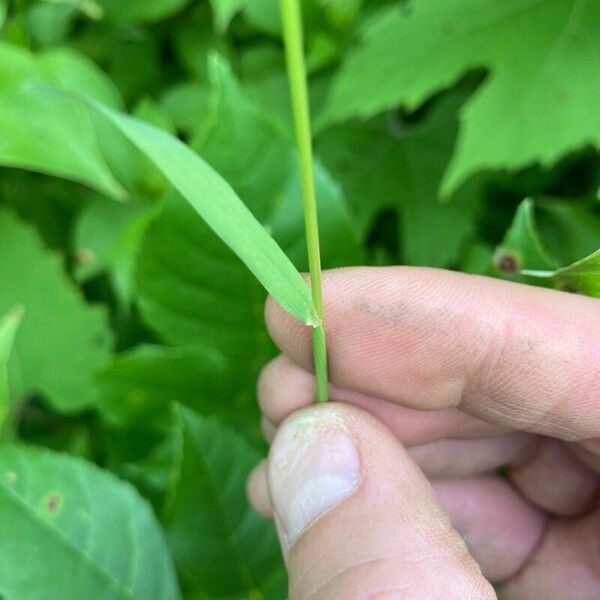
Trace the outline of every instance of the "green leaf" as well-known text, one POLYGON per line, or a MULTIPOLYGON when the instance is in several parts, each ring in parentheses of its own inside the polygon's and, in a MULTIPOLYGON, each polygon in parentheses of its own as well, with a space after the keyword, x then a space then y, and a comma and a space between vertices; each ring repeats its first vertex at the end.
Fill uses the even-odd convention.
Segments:
MULTIPOLYGON (((226 57, 230 57, 233 52, 229 39, 219 35, 214 31, 214 27, 210 17, 210 10, 207 2, 203 4, 186 22, 184 26, 178 28, 174 36, 173 43, 176 57, 189 71, 196 81, 205 82, 207 78, 210 55, 216 52, 226 57)), ((202 119, 202 114, 197 116, 202 119)))
MULTIPOLYGON (((177 345, 196 345, 216 347, 228 357, 244 359, 246 363, 244 379, 251 379, 261 365, 271 357, 273 350, 265 331, 263 320, 264 292, 230 250, 214 236, 178 196, 167 199, 161 216, 150 226, 144 240, 138 262, 137 280, 139 304, 144 318, 167 342, 177 345)), ((212 64, 214 81, 211 115, 203 132, 193 141, 199 153, 217 170, 225 172, 232 186, 290 256, 298 269, 306 269, 306 252, 297 163, 290 140, 259 111, 241 93, 229 70, 219 60, 212 64), (236 145, 227 142, 232 138, 240 140, 236 145)), ((346 209, 341 191, 324 169, 317 167, 317 180, 324 262, 331 265, 359 263, 362 258, 352 217, 346 209)))
POLYGON ((588 256, 566 267, 558 269, 553 275, 554 278, 559 284, 567 289, 577 291, 593 297, 600 297, 600 249, 588 256))
MULTIPOLYGON (((234 381, 240 391, 217 394, 228 412, 233 406, 240 410, 252 402, 251 392, 258 370, 274 354, 274 348, 268 337, 264 324, 263 311, 266 294, 256 280, 228 248, 197 218, 189 205, 177 195, 167 200, 162 213, 150 226, 144 238, 137 263, 137 297, 143 318, 167 342, 176 345, 192 345, 222 353, 235 367, 234 377, 227 369, 214 371, 210 377, 211 385, 225 385, 224 390, 234 381)), ((352 229, 344 224, 349 220, 337 188, 320 168, 317 181, 320 191, 324 255, 340 264, 347 264, 352 252, 352 229)), ((306 268, 306 256, 297 175, 289 190, 280 196, 281 202, 266 223, 300 268, 306 268)), ((202 392, 198 392, 198 403, 191 404, 200 411, 202 392)), ((201 412, 212 412, 207 404, 201 412)), ((357 248, 356 262, 361 262, 357 248)), ((169 393, 163 396, 168 401, 169 393)))
POLYGON ((210 0, 214 15, 215 27, 219 32, 224 33, 227 29, 233 17, 243 9, 251 0, 210 0))
POLYGON ((453 85, 465 72, 484 67, 490 74, 462 111, 462 128, 455 153, 441 186, 446 196, 474 172, 486 169, 516 169, 538 162, 545 166, 555 163, 563 154, 600 141, 600 113, 597 109, 600 81, 598 77, 600 45, 600 3, 593 1, 566 2, 559 0, 419 0, 411 3, 410 8, 397 4, 373 18, 363 32, 362 44, 351 54, 336 77, 324 119, 330 123, 353 117, 367 117, 399 105, 414 109, 436 92, 453 85))
POLYGON ((596 250, 600 239, 600 205, 595 199, 583 201, 551 199, 540 199, 536 202, 538 227, 545 246, 561 265, 566 265, 577 261, 590 254, 596 250))
POLYGON ((168 539, 184 588, 193 597, 228 598, 285 598, 285 576, 273 525, 258 517, 249 507, 245 498, 245 480, 260 456, 242 439, 216 421, 202 418, 185 408, 178 408, 181 425, 178 468, 172 480, 172 494, 165 519, 168 539))
POLYGON ((173 195, 167 199, 161 214, 149 227, 143 240, 137 263, 136 282, 138 303, 144 320, 167 342, 176 345, 198 345, 214 348, 232 358, 247 358, 246 368, 252 374, 273 354, 272 346, 264 330, 262 317, 265 293, 261 286, 230 249, 213 234, 205 223, 198 219, 193 209, 179 195, 173 195))
POLYGON ((240 388, 240 373, 244 369, 242 365, 226 357, 217 350, 210 347, 182 348, 170 348, 148 345, 141 345, 116 357, 114 362, 105 369, 98 377, 102 402, 98 408, 111 426, 122 427, 132 425, 137 421, 158 426, 165 421, 172 402, 187 406, 204 415, 214 415, 227 422, 241 425, 243 430, 255 425, 257 416, 256 406, 248 392, 240 388))
POLYGON ((281 36, 281 20, 277 0, 249 0, 243 12, 245 18, 248 23, 259 31, 270 35, 277 36, 281 36))
POLYGON ((59 258, 43 248, 35 232, 6 211, 0 211, 0 315, 17 305, 24 307, 25 313, 15 343, 9 366, 11 393, 15 398, 26 393, 42 392, 48 396, 53 406, 61 411, 73 411, 93 406, 96 401, 92 380, 94 373, 106 365, 110 357, 111 335, 104 310, 88 306, 66 276, 59 258))
POLYGON ((26 50, 0 42, 0 165, 28 169, 69 179, 86 184, 104 193, 117 198, 124 198, 125 192, 109 170, 98 145, 94 128, 85 108, 77 101, 65 95, 48 93, 40 84, 54 83, 77 89, 80 94, 96 93, 102 99, 115 98, 114 91, 110 92, 106 83, 93 72, 89 64, 82 60, 78 62, 72 53, 64 52, 54 53, 38 60, 26 50), (68 71, 63 72, 61 67, 66 64, 70 65, 68 71))
POLYGON ((112 81, 90 60, 81 54, 68 48, 50 50, 38 56, 37 62, 44 78, 62 88, 86 95, 117 109, 123 108, 124 103, 119 91, 112 81))
MULTIPOLYGON (((354 215, 348 208, 342 188, 323 165, 317 159, 314 164, 314 173, 318 199, 319 228, 324 267, 329 268, 364 264, 364 252, 362 248, 359 228, 354 215)), ((304 233, 300 177, 299 171, 295 163, 279 201, 274 208, 268 220, 268 225, 276 239, 296 266, 303 271, 308 270, 307 255, 307 245, 304 233)))
POLYGON ((493 275, 493 266, 494 250, 492 246, 480 241, 476 241, 469 245, 465 251, 459 266, 461 271, 463 272, 489 276, 493 275))
POLYGON ((202 123, 207 110, 209 91, 209 87, 195 82, 187 82, 175 86, 169 89, 161 98, 160 103, 163 109, 168 115, 178 130, 188 136, 195 133, 202 123))
POLYGON ((290 173, 292 162, 295 158, 291 145, 284 133, 269 117, 246 98, 226 61, 214 53, 209 58, 209 76, 211 84, 211 92, 208 109, 202 124, 190 145, 218 172, 230 183, 240 197, 259 220, 263 221, 272 209, 274 199, 281 190, 290 173), (231 139, 237 140, 232 146, 231 139))
POLYGON ((8 378, 8 362, 13 347, 15 335, 23 315, 23 310, 20 308, 15 308, 0 319, 0 428, 1 428, 9 412, 10 400, 8 378))
POLYGON ((4 24, 6 16, 7 10, 7 4, 6 0, 0 0, 0 30, 4 24))
POLYGON ((494 257, 494 264, 497 270, 503 273, 517 275, 520 271, 531 270, 541 270, 554 269, 557 265, 543 247, 535 223, 534 204, 531 199, 526 199, 519 205, 512 223, 502 243, 496 250, 494 257))
POLYGON ((91 465, 68 456, 17 446, 3 446, 0 450, 0 515, 3 525, 0 531, 0 553, 3 557, 0 567, 0 590, 5 600, 46 600, 50 598, 65 600, 134 600, 177 600, 179 594, 172 564, 165 545, 162 533, 150 509, 131 487, 91 465))
POLYGON ((132 299, 135 262, 144 234, 154 215, 154 209, 133 201, 127 204, 106 202, 103 197, 91 197, 79 216, 75 229, 75 252, 76 262, 73 274, 78 282, 86 282, 104 273, 109 273, 119 298, 126 304, 132 299))
POLYGON ((317 138, 316 151, 341 183, 352 208, 357 215, 362 234, 366 235, 378 215, 386 208, 399 212, 400 261, 408 264, 444 267, 455 264, 466 241, 473 236, 479 211, 478 190, 474 187, 461 189, 450 202, 441 203, 437 190, 444 170, 450 158, 457 131, 455 112, 461 98, 456 93, 438 102, 428 113, 422 122, 415 124, 405 123, 396 115, 388 114, 364 123, 358 122, 347 123, 325 131, 317 138))
POLYGON ((226 182, 188 147, 172 136, 158 129, 95 102, 94 108, 109 120, 155 164, 175 188, 243 261, 275 299, 291 314, 306 324, 315 325, 317 321, 307 285, 278 246, 226 182))
POLYGON ((39 47, 61 46, 67 44, 71 26, 78 13, 77 9, 73 4, 73 0, 69 4, 69 0, 45 0, 45 1, 30 4, 23 16, 32 46, 39 47))

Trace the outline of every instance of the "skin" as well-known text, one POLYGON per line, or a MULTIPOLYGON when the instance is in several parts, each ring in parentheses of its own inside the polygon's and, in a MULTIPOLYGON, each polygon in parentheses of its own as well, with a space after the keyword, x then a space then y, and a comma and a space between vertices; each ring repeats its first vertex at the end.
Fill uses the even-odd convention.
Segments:
MULTIPOLYGON (((268 329, 283 353, 264 368, 257 386, 265 435, 271 441, 301 411, 342 420, 356 442, 365 474, 357 491, 311 524, 291 545, 282 544, 290 578, 290 599, 377 598, 475 598, 585 600, 600 596, 600 301, 586 297, 441 270, 395 267, 342 269, 325 273, 324 285, 332 403, 312 407, 314 390, 311 361, 310 332, 270 300, 265 310, 268 329)), ((253 507, 268 518, 273 514, 267 461, 257 466, 247 484, 253 507)))

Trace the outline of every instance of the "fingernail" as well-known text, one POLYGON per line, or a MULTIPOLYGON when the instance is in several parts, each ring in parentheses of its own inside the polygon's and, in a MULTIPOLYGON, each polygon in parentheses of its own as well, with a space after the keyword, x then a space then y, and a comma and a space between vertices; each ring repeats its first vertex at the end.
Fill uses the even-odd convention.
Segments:
POLYGON ((332 507, 351 495, 358 487, 361 477, 359 454, 355 442, 340 417, 328 407, 319 407, 293 417, 280 428, 269 456, 269 482, 272 499, 278 522, 289 545, 317 519, 332 507))

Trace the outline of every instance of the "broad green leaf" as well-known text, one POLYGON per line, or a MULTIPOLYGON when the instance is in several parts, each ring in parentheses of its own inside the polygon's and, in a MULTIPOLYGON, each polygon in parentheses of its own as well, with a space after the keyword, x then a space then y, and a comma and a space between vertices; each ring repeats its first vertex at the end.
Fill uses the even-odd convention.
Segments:
MULTIPOLYGON (((257 281, 230 249, 214 235, 206 224, 199 219, 193 209, 177 194, 167 199, 161 215, 150 225, 144 238, 137 263, 136 282, 138 303, 144 320, 167 342, 176 345, 200 345, 204 347, 214 347, 228 356, 247 360, 244 368, 253 374, 273 354, 272 346, 264 330, 262 317, 265 292, 257 281)), ((242 371, 239 377, 245 380, 248 376, 242 371)))
POLYGON ((4 24, 6 16, 7 8, 7 1, 5 0, 0 0, 0 30, 4 24))
POLYGON ((80 214, 75 229, 75 254, 76 262, 74 270, 75 279, 80 282, 85 282, 104 273, 109 273, 118 296, 125 303, 131 301, 135 261, 144 233, 150 223, 154 213, 153 209, 138 202, 131 202, 126 204, 107 202, 103 197, 90 197, 86 206, 80 214))
POLYGON ((114 197, 123 198, 124 192, 108 169, 96 143, 94 130, 84 108, 71 100, 30 89, 0 92, 0 165, 31 170, 53 175, 86 184, 114 197), (37 140, 34 145, 30 140, 37 140))
POLYGON ((316 151, 341 183, 348 200, 357 216, 363 236, 369 231, 378 215, 389 209, 399 212, 400 259, 403 263, 443 267, 455 264, 465 243, 474 233, 479 207, 477 188, 463 188, 450 202, 442 203, 438 195, 438 189, 446 164, 450 158, 457 131, 455 113, 458 97, 453 95, 438 103, 420 124, 407 124, 394 115, 388 114, 365 123, 353 122, 328 129, 317 138, 316 151))
POLYGON ((353 117, 367 117, 399 105, 414 109, 439 90, 449 87, 468 71, 482 67, 488 71, 488 77, 462 111, 461 132, 453 158, 444 178, 442 189, 446 195, 475 172, 486 169, 516 169, 538 162, 546 166, 555 163, 565 152, 600 143, 600 113, 597 109, 600 83, 597 73, 600 66, 600 3, 592 0, 569 2, 562 0, 416 0, 407 7, 398 4, 381 12, 369 22, 363 33, 362 42, 349 56, 335 80, 324 120, 330 123, 353 117))
POLYGON ((214 420, 207 420, 184 408, 179 408, 181 427, 178 468, 172 480, 171 499, 167 506, 165 519, 168 539, 185 591, 192 597, 229 598, 285 598, 285 576, 273 525, 260 518, 250 508, 245 497, 245 480, 260 456, 241 438, 214 420))
POLYGON ((0 104, 2 100, 2 74, 7 84, 5 99, 7 103, 6 114, 0 117, 0 163, 44 172, 78 181, 118 199, 124 199, 129 191, 132 196, 154 197, 163 195, 166 185, 163 177, 132 143, 115 131, 114 126, 88 109, 71 94, 58 93, 57 90, 66 90, 80 96, 90 97, 112 107, 119 108, 124 104, 116 87, 96 65, 82 55, 68 49, 52 50, 37 57, 8 45, 0 45, 0 55, 7 49, 8 64, 3 75, 0 66, 0 104), (30 139, 38 139, 38 144, 29 144, 30 139), (36 119, 31 119, 30 113, 35 113, 36 119), (3 161, 2 140, 5 144, 3 161))
POLYGON ((509 274, 516 274, 524 270, 544 270, 556 268, 557 264, 547 253, 543 246, 535 223, 534 204, 531 199, 526 199, 519 205, 512 223, 502 243, 496 250, 494 257, 494 263, 497 270, 509 274))
POLYGON ((54 53, 38 60, 26 50, 0 42, 0 165, 28 169, 69 179, 86 184, 110 196, 121 198, 126 194, 108 168, 98 145, 94 128, 85 108, 77 101, 64 95, 50 93, 38 84, 54 83, 76 89, 79 94, 99 93, 102 100, 107 100, 109 88, 95 76, 89 64, 84 61, 78 61, 70 52, 54 53), (61 65, 69 64, 69 70, 62 74, 61 65))
POLYGON ((558 283, 567 289, 577 291, 593 297, 600 297, 600 249, 584 258, 570 265, 557 270, 553 276, 558 283))
POLYGON ((15 308, 1 318, 0 319, 0 430, 9 412, 10 401, 8 377, 8 362, 13 347, 15 335, 22 318, 23 312, 21 308, 15 308))
POLYGON ((91 97, 107 105, 117 109, 123 108, 124 103, 117 88, 112 82, 93 62, 83 55, 67 48, 50 50, 38 56, 37 61, 42 74, 48 81, 62 88, 91 97))
POLYGON ((109 120, 155 164, 175 188, 203 218, 208 224, 243 261, 265 287, 287 311, 306 324, 315 325, 317 319, 310 296, 309 288, 282 251, 222 177, 211 168, 188 147, 172 136, 154 127, 96 103, 94 108, 109 120))
POLYGON ((94 373, 106 365, 110 357, 111 336, 104 309, 88 307, 79 292, 66 277, 60 258, 43 248, 34 231, 7 211, 0 211, 0 315, 19 304, 25 311, 9 364, 11 393, 15 398, 27 393, 41 392, 47 395, 53 406, 62 411, 74 411, 93 406, 96 401, 92 380, 94 373))
POLYGON ((468 246, 463 256, 459 266, 462 272, 484 275, 493 275, 493 267, 494 249, 492 246, 481 241, 476 241, 468 246))
POLYGON ((597 249, 600 238, 600 204, 594 200, 586 200, 582 201, 553 199, 548 198, 536 201, 538 227, 545 246, 561 265, 566 265, 577 261, 593 252, 597 249))
POLYGON ((247 4, 243 11, 244 17, 251 26, 262 32, 272 35, 277 36, 281 35, 281 23, 279 9, 278 0, 248 0, 247 4))
POLYGON ((251 0, 211 0, 211 4, 214 14, 215 26, 219 32, 224 33, 227 29, 233 17, 243 9, 251 0))
POLYGON ((25 447, 6 445, 0 448, 0 519, 4 525, 0 531, 0 592, 5 600, 47 600, 54 597, 63 600, 177 600, 179 594, 172 564, 162 533, 150 509, 131 487, 92 465, 68 456, 25 447))
POLYGON ((225 356, 217 350, 210 347, 180 348, 168 348, 157 346, 143 345, 119 355, 98 377, 102 402, 97 408, 111 426, 123 427, 141 421, 158 425, 165 421, 172 401, 187 406, 204 415, 214 415, 230 423, 238 424, 245 430, 256 423, 256 405, 250 401, 248 390, 240 389, 240 376, 243 366, 225 356))
POLYGON ((78 15, 78 11, 73 0, 45 0, 41 2, 30 3, 24 15, 24 19, 31 45, 42 48, 62 46, 68 43, 68 35, 75 19, 78 15))

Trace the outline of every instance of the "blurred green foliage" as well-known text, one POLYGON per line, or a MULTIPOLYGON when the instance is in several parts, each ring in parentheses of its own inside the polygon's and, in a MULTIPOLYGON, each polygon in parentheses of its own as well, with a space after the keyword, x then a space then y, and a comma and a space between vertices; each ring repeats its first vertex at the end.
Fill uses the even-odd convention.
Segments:
MULTIPOLYGON (((273 529, 248 508, 243 490, 247 473, 264 452, 254 392, 258 371, 276 352, 262 321, 266 293, 251 273, 170 185, 168 177, 98 112, 87 110, 73 93, 128 113, 181 140, 223 176, 300 271, 307 269, 302 215, 277 0, 0 0, 0 408, 2 440, 0 444, 0 590, 4 600, 111 598, 285 598, 287 581, 273 529), (52 563, 35 560, 33 547, 54 558, 52 563)), ((315 134, 316 170, 324 267, 407 264, 440 267, 600 296, 600 154, 600 5, 592 0, 305 0, 303 8, 315 134)))

